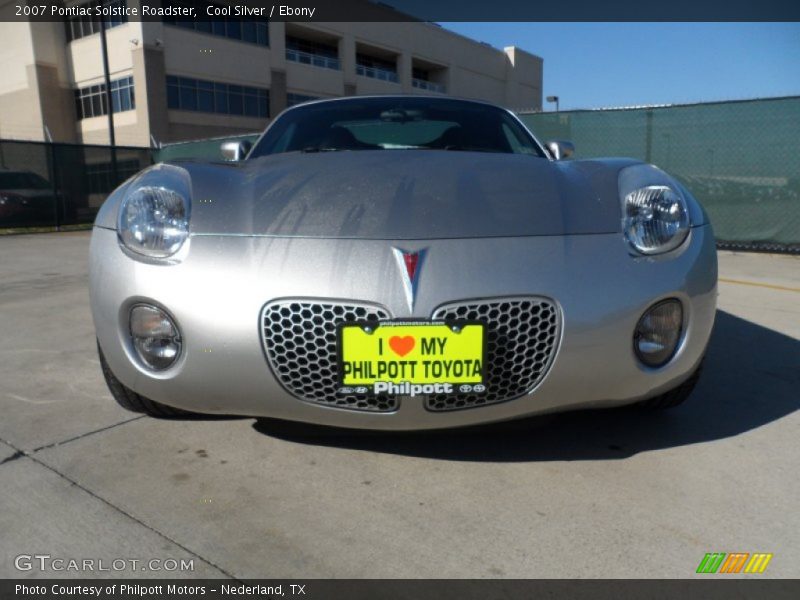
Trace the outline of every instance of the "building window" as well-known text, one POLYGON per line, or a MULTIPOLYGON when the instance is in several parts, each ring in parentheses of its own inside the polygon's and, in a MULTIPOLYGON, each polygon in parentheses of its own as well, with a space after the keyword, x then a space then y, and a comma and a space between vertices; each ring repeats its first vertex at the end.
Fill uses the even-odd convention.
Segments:
POLYGON ((269 89, 200 80, 191 78, 167 75, 167 90, 168 108, 180 110, 245 116, 265 118, 269 118, 269 89))
MULTIPOLYGON (((105 82, 95 85, 75 89, 76 112, 79 120, 108 114, 105 82)), ((111 82, 111 97, 113 112, 116 113, 135 109, 135 101, 133 77, 125 77, 111 82)))
MULTIPOLYGON (((251 18, 234 16, 217 18, 213 21, 203 20, 204 15, 193 18, 165 17, 161 20, 166 24, 213 35, 269 47, 268 23, 264 20, 256 20, 251 18)), ((173 3, 173 7, 184 3, 173 3)), ((185 4, 189 7, 194 6, 190 3, 185 4)), ((220 5, 210 4, 210 6, 222 6, 220 5)))
POLYGON ((421 79, 413 78, 412 83, 413 87, 424 90, 436 92, 441 93, 445 93, 445 88, 443 85, 421 79))
POLYGON ((441 93, 445 93, 445 89, 444 85, 436 83, 430 80, 430 72, 426 69, 416 67, 412 67, 412 83, 413 87, 424 90, 441 93))
POLYGON ((113 164, 110 162, 91 164, 87 164, 85 168, 88 194, 105 194, 111 192, 120 182, 125 180, 139 172, 146 165, 142 165, 138 159, 117 160, 117 170, 118 178, 114 180, 113 164))
POLYGON ((417 67, 412 67, 412 77, 417 80, 424 81, 429 81, 430 75, 428 70, 417 67))
POLYGON ((305 102, 319 99, 319 97, 295 93, 287 93, 287 107, 288 107, 305 102))
POLYGON ((381 80, 393 82, 398 82, 396 63, 389 60, 381 59, 358 53, 356 56, 356 71, 358 75, 381 80))
POLYGON ((295 62, 336 70, 340 70, 340 62, 338 56, 338 51, 337 46, 315 41, 308 40, 291 36, 286 36, 286 59, 295 62))
MULTIPOLYGON (((100 32, 101 24, 100 16, 75 16, 67 18, 65 22, 67 41, 76 40, 100 32)), ((84 2, 77 6, 84 8, 91 8, 93 13, 96 7, 100 5, 114 9, 110 12, 119 14, 113 14, 105 17, 106 29, 109 29, 121 25, 127 22, 126 8, 127 0, 103 0, 102 3, 98 2, 84 2)))

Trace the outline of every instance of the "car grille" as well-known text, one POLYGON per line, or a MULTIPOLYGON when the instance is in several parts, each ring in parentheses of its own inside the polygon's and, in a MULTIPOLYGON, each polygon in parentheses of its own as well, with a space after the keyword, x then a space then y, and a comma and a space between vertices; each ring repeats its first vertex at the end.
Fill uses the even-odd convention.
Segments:
POLYGON ((560 336, 560 321, 558 309, 553 302, 544 298, 512 298, 506 299, 476 301, 448 304, 437 309, 432 316, 435 320, 462 319, 484 321, 487 325, 487 355, 484 369, 487 391, 482 394, 435 395, 427 397, 425 402, 426 408, 432 411, 449 411, 497 403, 515 399, 527 394, 541 381, 551 364, 556 353, 560 336))
POLYGON ((374 321, 390 319, 390 314, 382 308, 365 304, 346 303, 298 301, 281 301, 267 305, 263 312, 263 340, 269 364, 279 381, 290 393, 303 400, 329 406, 366 411, 386 412, 396 410, 398 400, 392 396, 355 395, 337 395, 338 384, 337 359, 337 324, 348 321, 374 321))
MULTIPOLYGON (((396 396, 338 395, 337 348, 337 325, 349 321, 375 321, 391 319, 391 315, 386 309, 369 304, 283 300, 268 304, 262 312, 263 340, 269 365, 284 388, 293 395, 308 402, 340 408, 378 412, 389 412, 398 409, 399 400, 396 396)), ((530 393, 545 375, 556 353, 560 336, 560 315, 554 303, 546 298, 528 297, 524 298, 492 299, 447 304, 437 309, 431 317, 436 320, 455 319, 479 320, 487 324, 487 348, 485 369, 487 392, 480 394, 434 395, 424 398, 425 407, 432 411, 449 411, 504 402, 530 393)))

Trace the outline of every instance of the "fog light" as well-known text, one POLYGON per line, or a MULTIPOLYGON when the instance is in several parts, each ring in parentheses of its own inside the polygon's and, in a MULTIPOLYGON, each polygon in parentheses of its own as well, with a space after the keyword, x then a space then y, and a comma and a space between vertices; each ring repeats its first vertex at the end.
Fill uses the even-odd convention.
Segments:
POLYGON ((672 358, 681 336, 683 317, 682 305, 678 299, 669 299, 660 302, 649 308, 639 320, 634 335, 634 349, 639 359, 648 366, 653 367, 662 366, 672 358))
POLYGON ((155 306, 139 304, 133 307, 130 314, 130 330, 135 350, 144 364, 153 370, 163 370, 173 364, 179 355, 181 347, 179 333, 177 328, 169 316, 162 310, 155 306))

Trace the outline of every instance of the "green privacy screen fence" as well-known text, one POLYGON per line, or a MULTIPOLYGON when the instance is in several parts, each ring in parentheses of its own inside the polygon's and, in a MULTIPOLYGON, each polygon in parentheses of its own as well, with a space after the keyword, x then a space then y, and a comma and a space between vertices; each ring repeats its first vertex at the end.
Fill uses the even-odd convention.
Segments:
POLYGON ((572 140, 576 147, 575 158, 619 156, 636 158, 653 163, 680 179, 701 202, 710 215, 720 247, 796 252, 800 252, 800 97, 661 107, 519 114, 520 118, 541 140, 562 139, 572 140))

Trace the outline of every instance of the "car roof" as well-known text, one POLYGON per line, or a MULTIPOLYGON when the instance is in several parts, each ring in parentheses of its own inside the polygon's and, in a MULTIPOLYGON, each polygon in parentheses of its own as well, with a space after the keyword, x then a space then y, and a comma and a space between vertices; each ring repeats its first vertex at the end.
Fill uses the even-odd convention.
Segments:
POLYGON ((437 102, 457 101, 507 110, 496 104, 487 101, 455 96, 435 96, 423 94, 371 94, 369 95, 361 95, 343 96, 327 98, 321 98, 305 101, 286 108, 285 110, 291 110, 297 107, 323 103, 346 102, 354 102, 366 99, 384 99, 388 100, 397 99, 413 99, 437 102))

